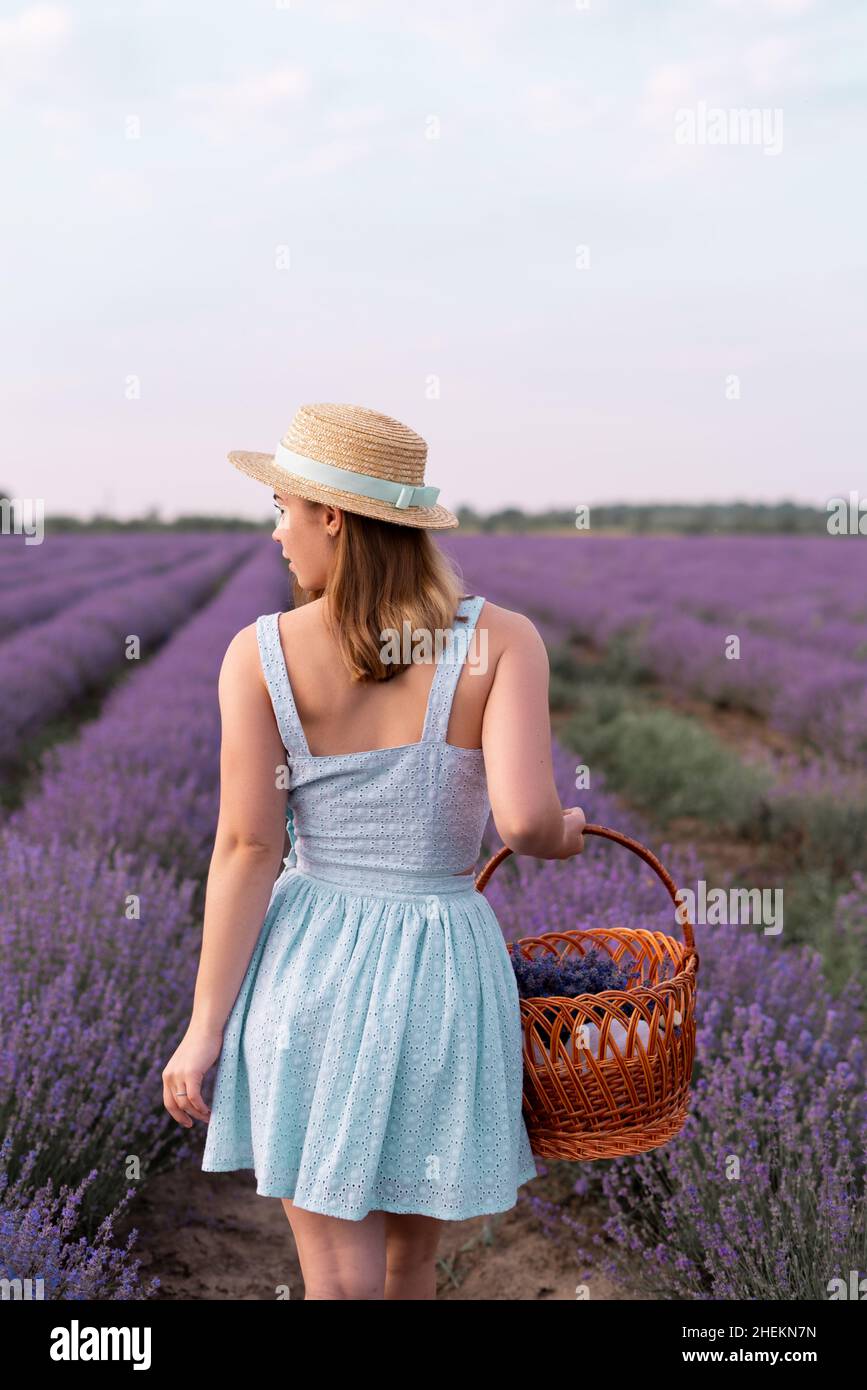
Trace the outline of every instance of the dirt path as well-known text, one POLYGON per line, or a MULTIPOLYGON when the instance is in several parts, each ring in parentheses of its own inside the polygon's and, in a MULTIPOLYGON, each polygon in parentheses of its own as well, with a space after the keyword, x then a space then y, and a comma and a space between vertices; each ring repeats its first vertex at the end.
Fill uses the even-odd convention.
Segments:
MULTIPOLYGON (((259 1197, 251 1173, 204 1174, 193 1160, 177 1170, 153 1179, 141 1195, 129 1224, 140 1231, 136 1247, 143 1283, 157 1275, 163 1283, 158 1298, 171 1301, 254 1300, 284 1298, 303 1300, 303 1282, 291 1231, 279 1200, 259 1197)), ((445 1300, 510 1301, 574 1300, 581 1273, 568 1241, 559 1242, 546 1235, 529 1202, 524 1198, 509 1212, 446 1225, 440 1247, 438 1298, 445 1300)), ((601 1274, 588 1280, 589 1298, 606 1300, 636 1298, 601 1274)), ((547 1179, 541 1175, 521 1191, 544 1197, 547 1179)), ((590 1230, 597 1230, 601 1217, 591 1211, 590 1230)))

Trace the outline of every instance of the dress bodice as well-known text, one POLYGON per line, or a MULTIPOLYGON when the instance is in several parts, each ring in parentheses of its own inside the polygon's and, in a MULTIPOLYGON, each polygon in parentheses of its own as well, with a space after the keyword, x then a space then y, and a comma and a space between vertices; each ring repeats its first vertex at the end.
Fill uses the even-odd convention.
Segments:
POLYGON ((258 618, 256 626, 262 666, 287 758, 288 778, 287 821, 292 848, 286 865, 340 881, 375 882, 378 876, 458 874, 477 862, 490 809, 483 753, 480 748, 463 748, 445 742, 452 702, 484 598, 462 597, 456 614, 467 619, 453 625, 442 644, 428 698, 422 735, 417 743, 343 754, 312 755, 297 712, 280 640, 278 612, 258 618))

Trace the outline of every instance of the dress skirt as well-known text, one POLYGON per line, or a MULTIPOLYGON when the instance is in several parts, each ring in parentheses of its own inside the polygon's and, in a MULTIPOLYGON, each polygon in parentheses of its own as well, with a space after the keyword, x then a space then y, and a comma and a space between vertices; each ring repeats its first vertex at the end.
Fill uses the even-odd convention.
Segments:
POLYGON ((332 870, 325 876, 291 865, 277 879, 259 938, 225 1028, 202 1164, 203 1171, 254 1169, 258 1194, 291 1199, 300 1208, 355 1221, 374 1209, 457 1220, 513 1208, 519 1187, 537 1174, 522 1111, 522 1040, 517 982, 496 915, 469 875, 376 874, 332 870))

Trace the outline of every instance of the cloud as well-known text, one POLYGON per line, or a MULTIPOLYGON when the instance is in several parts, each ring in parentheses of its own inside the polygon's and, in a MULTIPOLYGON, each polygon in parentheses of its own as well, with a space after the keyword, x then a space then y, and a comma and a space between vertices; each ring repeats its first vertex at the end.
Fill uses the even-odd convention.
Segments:
MULTIPOLYGON (((436 5, 406 5, 399 7, 400 21, 404 31, 416 35, 427 46, 440 45, 452 54, 454 61, 462 67, 474 69, 495 67, 497 49, 504 44, 525 19, 527 11, 526 0, 473 0, 472 5, 465 0, 440 0, 436 5)), ((362 12, 369 7, 365 3, 362 12)))
POLYGON ((716 0, 717 7, 723 9, 732 9, 749 11, 752 16, 764 14, 781 17, 794 16, 804 13, 813 8, 815 0, 716 0))
POLYGON ((287 105, 303 103, 312 87, 308 71, 297 67, 288 67, 244 76, 233 82, 215 82, 192 84, 179 88, 175 95, 178 101, 190 109, 192 122, 209 135, 220 137, 240 134, 242 126, 246 135, 251 124, 266 122, 273 112, 280 113, 287 105))
POLYGON ((356 163, 369 155, 371 147, 368 141, 346 139, 331 141, 313 148, 299 158, 287 163, 283 163, 264 179, 267 186, 277 186, 295 178, 314 177, 330 173, 349 164, 356 163))
POLYGON ((184 100, 205 105, 218 106, 224 110, 261 110, 290 98, 305 96, 310 86, 308 74, 303 69, 289 68, 249 76, 232 83, 206 83, 193 85, 180 89, 179 96, 184 100))
POLYGON ((85 126, 84 113, 80 110, 71 108, 45 107, 39 113, 39 122, 47 130, 63 135, 80 133, 85 126))
POLYGON ((365 106, 359 106, 331 112, 325 123, 327 128, 346 134, 375 125, 382 123, 386 117, 386 109, 382 102, 365 106))
POLYGON ((713 76, 719 64, 695 63, 665 64, 654 69, 646 80, 639 110, 640 123, 649 127, 661 127, 673 129, 674 112, 677 108, 694 104, 713 76))
POLYGON ((45 4, 26 7, 12 17, 0 19, 0 109, 12 109, 31 91, 47 84, 54 90, 54 60, 57 53, 63 50, 65 38, 72 26, 70 13, 65 7, 45 4))
POLYGON ((743 54, 743 63, 753 88, 757 92, 769 92, 784 87, 797 75, 801 49, 799 44, 789 38, 769 37, 749 46, 743 54))
POLYGON ((95 219, 103 227, 107 219, 122 216, 138 217, 152 209, 154 200, 151 187, 145 176, 141 173, 119 169, 99 168, 91 171, 88 182, 95 219))
POLYGON ((54 44, 65 36, 71 26, 70 12, 63 6, 45 4, 30 6, 20 11, 14 17, 0 20, 0 54, 24 52, 54 44))
POLYGON ((527 86, 523 94, 523 106, 528 128, 536 133, 545 134, 557 134, 586 128, 593 124, 608 104, 604 97, 597 91, 590 101, 576 83, 562 79, 550 79, 527 86))

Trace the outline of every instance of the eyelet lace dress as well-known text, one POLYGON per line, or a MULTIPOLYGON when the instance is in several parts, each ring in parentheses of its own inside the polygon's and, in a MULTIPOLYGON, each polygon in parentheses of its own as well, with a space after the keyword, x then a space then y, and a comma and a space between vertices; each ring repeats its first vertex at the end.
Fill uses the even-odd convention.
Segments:
POLYGON ((448 745, 446 735, 454 693, 484 598, 462 598, 452 636, 440 650, 419 743, 345 754, 311 755, 299 718, 283 656, 276 612, 256 621, 260 656, 289 766, 288 821, 292 849, 274 886, 263 926, 224 1031, 202 1164, 206 1172, 253 1168, 259 1195, 290 1198, 300 1208, 357 1221, 374 1209, 458 1220, 514 1207, 519 1186, 537 1175, 522 1112, 522 1042, 517 984, 496 914, 464 868, 477 862, 490 809, 482 750, 448 745))

